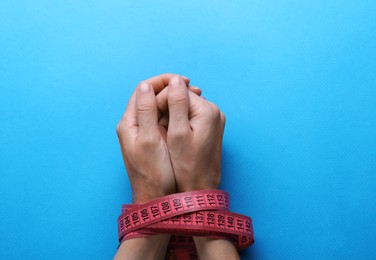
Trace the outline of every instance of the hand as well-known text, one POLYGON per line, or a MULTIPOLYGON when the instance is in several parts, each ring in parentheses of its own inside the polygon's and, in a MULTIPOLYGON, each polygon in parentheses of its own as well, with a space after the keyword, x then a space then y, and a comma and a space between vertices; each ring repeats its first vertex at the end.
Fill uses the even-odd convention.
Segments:
MULTIPOLYGON (((159 110, 165 114, 168 110, 169 116, 167 138, 167 145, 175 176, 177 191, 180 192, 203 189, 215 189, 219 187, 221 176, 221 163, 222 141, 225 123, 225 116, 216 105, 187 90, 187 85, 183 78, 175 76, 171 78, 169 87, 163 90, 157 97, 159 110)), ((166 121, 164 121, 165 126, 166 128, 166 121)))
MULTIPOLYGON (((164 74, 144 81, 139 84, 131 97, 127 108, 123 116, 117 126, 117 131, 125 165, 127 169, 129 179, 132 189, 133 203, 143 203, 156 198, 176 192, 175 183, 175 178, 166 143, 166 129, 159 122, 160 113, 158 113, 156 94, 166 87, 169 81, 174 75, 170 74, 164 74)), ((198 89, 191 86, 190 90, 198 94, 202 92, 198 89)), ((184 84, 188 85, 190 80, 183 78, 184 84)))
MULTIPOLYGON (((173 75, 171 74, 163 74, 140 83, 131 97, 127 108, 116 128, 122 152, 125 165, 127 169, 129 179, 131 184, 134 203, 144 203, 150 200, 175 192, 175 179, 166 144, 166 129, 164 126, 165 119, 157 108, 156 94, 157 94, 168 85, 169 81, 173 75)), ((127 240, 121 244, 114 258, 115 260, 133 259, 164 259, 164 258, 170 235, 155 235, 127 240)), ((189 87, 189 90, 200 95, 202 90, 194 87, 189 87)), ((185 85, 189 85, 189 80, 184 78, 185 85)))
MULTIPOLYGON (((221 176, 221 162, 222 140, 225 123, 225 116, 214 104, 186 90, 186 84, 182 78, 177 77, 173 77, 170 81, 169 87, 163 90, 157 97, 159 110, 164 113, 162 123, 167 130, 167 144, 174 172, 178 192, 203 189, 215 189, 219 187, 221 176), (165 117, 168 110, 169 118, 165 117)), ((202 237, 194 237, 194 239, 200 259, 240 259, 234 244, 227 240, 202 237)))

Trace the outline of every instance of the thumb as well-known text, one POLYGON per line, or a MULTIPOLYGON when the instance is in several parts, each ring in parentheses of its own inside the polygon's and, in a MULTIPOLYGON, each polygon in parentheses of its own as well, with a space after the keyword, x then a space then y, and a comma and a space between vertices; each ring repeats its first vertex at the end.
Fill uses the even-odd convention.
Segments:
POLYGON ((188 114, 189 110, 189 96, 187 87, 184 81, 179 77, 173 77, 170 81, 167 97, 169 113, 170 118, 169 119, 169 126, 168 131, 171 133, 184 133, 190 129, 189 122, 188 114))
POLYGON ((139 135, 146 136, 150 137, 155 135, 158 131, 158 123, 157 104, 155 95, 150 84, 143 82, 137 87, 136 96, 136 109, 137 119, 139 127, 139 135))

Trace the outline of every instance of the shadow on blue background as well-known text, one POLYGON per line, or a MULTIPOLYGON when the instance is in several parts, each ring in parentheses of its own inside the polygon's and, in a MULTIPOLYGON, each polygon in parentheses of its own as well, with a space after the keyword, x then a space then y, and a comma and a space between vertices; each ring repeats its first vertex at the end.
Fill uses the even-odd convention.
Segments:
POLYGON ((111 259, 117 248, 117 219, 121 204, 130 201, 130 190, 115 132, 115 127, 134 88, 140 80, 165 72, 174 72, 189 76, 192 82, 203 89, 204 96, 217 104, 227 115, 223 160, 223 188, 231 193, 233 211, 253 216, 256 244, 244 253, 243 259, 375 259, 376 209, 376 105, 376 1, 192 1, 181 3, 170 1, 95 1, 5 1, 0 2, 0 259, 111 259))

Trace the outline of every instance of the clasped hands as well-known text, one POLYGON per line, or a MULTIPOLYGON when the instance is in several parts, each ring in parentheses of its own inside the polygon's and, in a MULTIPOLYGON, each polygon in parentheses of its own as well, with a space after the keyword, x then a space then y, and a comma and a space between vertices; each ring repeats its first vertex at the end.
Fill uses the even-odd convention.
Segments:
POLYGON ((201 97, 201 92, 199 88, 189 86, 189 79, 175 74, 163 74, 140 82, 130 99, 127 108, 117 126, 117 132, 124 160, 132 190, 133 203, 143 203, 172 193, 203 189, 214 189, 219 187, 221 175, 220 171, 222 142, 225 123, 225 117, 215 104, 201 97))
MULTIPOLYGON (((170 74, 165 74, 140 82, 130 99, 127 108, 117 126, 117 131, 124 161, 132 189, 133 203, 140 204, 173 193, 204 189, 218 189, 221 178, 221 163, 222 141, 225 123, 225 117, 215 104, 201 97, 201 89, 189 86, 189 79, 178 75, 170 74)), ((117 252, 114 259, 118 260, 153 259, 165 259, 166 251, 171 235, 161 234, 126 240, 122 243, 117 252)), ((210 259, 226 260, 239 259, 239 256, 233 243, 225 239, 212 238, 193 236, 195 244, 199 257, 203 260, 210 259)))

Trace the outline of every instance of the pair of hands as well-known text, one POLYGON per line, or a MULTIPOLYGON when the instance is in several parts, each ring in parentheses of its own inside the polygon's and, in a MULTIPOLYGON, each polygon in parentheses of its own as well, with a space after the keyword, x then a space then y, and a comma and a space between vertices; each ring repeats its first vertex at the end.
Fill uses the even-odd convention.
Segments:
POLYGON ((143 203, 172 193, 203 189, 215 189, 219 187, 221 176, 220 172, 221 160, 222 140, 225 123, 225 117, 215 104, 202 98, 200 89, 189 86, 189 79, 178 75, 170 74, 163 74, 140 82, 131 97, 125 112, 117 126, 117 131, 125 165, 127 170, 132 189, 133 203, 143 203))
MULTIPOLYGON (((178 75, 164 74, 141 82, 132 95, 125 112, 117 126, 117 132, 125 164, 132 189, 133 203, 141 204, 172 193, 203 189, 215 189, 219 187, 221 177, 220 168, 221 164, 222 140, 225 123, 225 116, 214 104, 201 97, 201 89, 189 86, 189 79, 178 75)), ((167 233, 126 240, 121 244, 114 258, 118 260, 153 259, 165 259, 166 251, 170 237, 167 233)), ((238 260, 239 256, 233 243, 223 239, 200 237, 193 237, 200 259, 238 260)))

